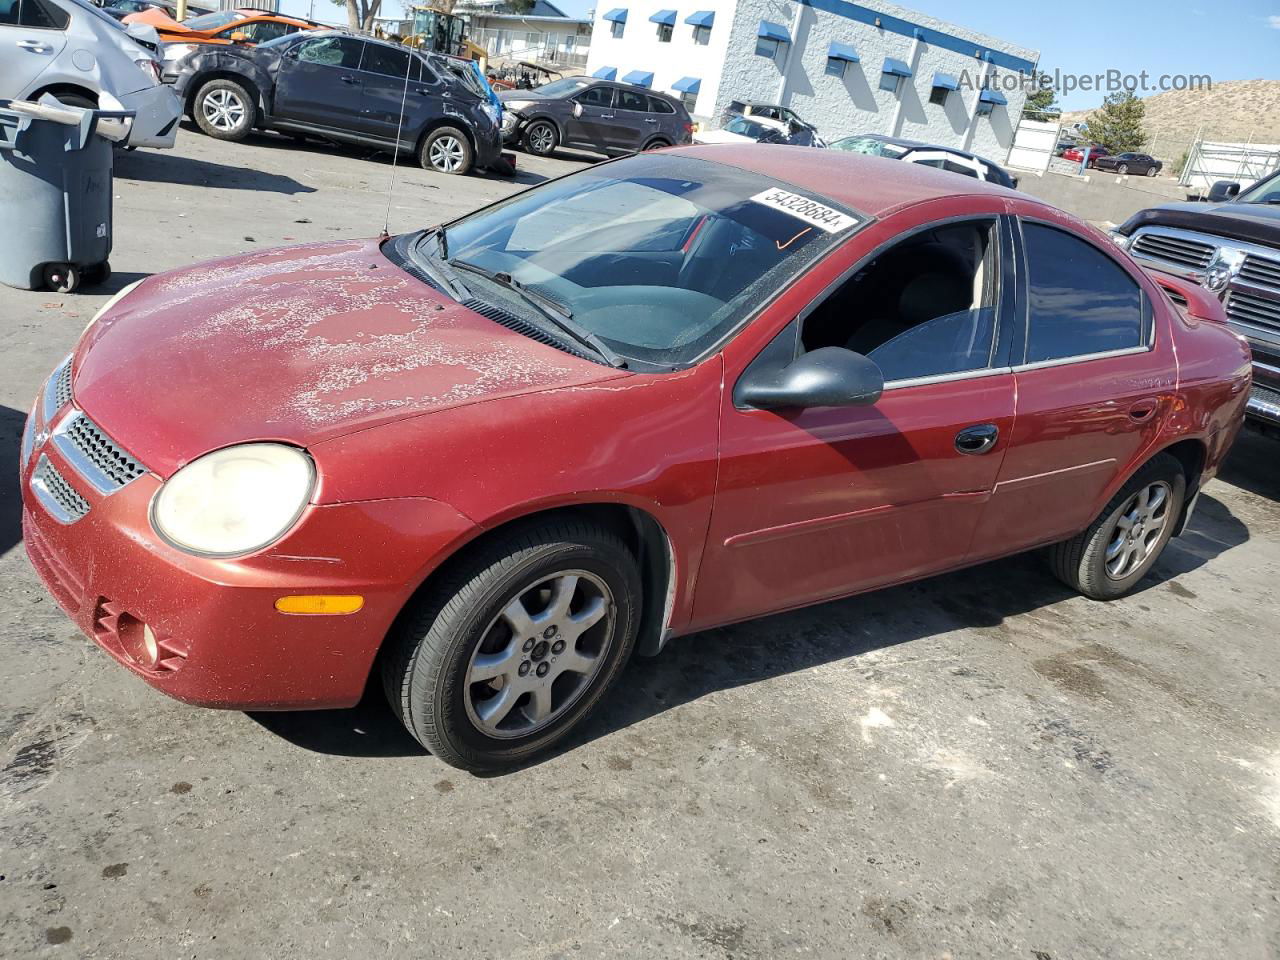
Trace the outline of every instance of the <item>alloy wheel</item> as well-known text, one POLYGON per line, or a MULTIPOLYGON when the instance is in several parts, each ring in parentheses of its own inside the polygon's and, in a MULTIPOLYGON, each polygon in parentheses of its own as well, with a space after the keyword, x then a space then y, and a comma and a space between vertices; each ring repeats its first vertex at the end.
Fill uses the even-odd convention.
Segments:
POLYGON ((443 172, 451 173, 455 172, 461 168, 465 159, 465 149, 455 136, 445 135, 436 139, 431 143, 428 154, 429 161, 434 168, 443 172))
POLYGON ((554 145, 554 132, 548 124, 543 123, 535 126, 530 132, 530 142, 536 153, 542 154, 550 152, 554 145))
POLYGON ((1123 580, 1130 576, 1145 563, 1159 543, 1169 518, 1168 511, 1172 493, 1170 485, 1164 481, 1158 481, 1145 486, 1131 497, 1121 509, 1105 554, 1105 566, 1108 577, 1114 580, 1123 580))
POLYGON ((606 661, 614 630, 614 600, 604 580, 584 570, 565 570, 545 578, 514 595, 490 623, 472 655, 467 671, 464 696, 467 715, 475 728, 488 736, 501 739, 524 737, 540 731, 559 719, 588 689, 606 661))
POLYGON ((235 130, 243 120, 245 115, 245 106, 239 97, 232 91, 225 89, 213 90, 203 98, 201 105, 202 112, 208 123, 216 129, 229 132, 235 130))

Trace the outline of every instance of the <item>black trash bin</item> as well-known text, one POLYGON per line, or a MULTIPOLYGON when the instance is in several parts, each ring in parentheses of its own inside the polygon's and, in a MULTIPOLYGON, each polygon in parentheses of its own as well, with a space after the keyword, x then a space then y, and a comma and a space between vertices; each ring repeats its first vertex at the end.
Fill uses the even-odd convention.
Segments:
POLYGON ((40 103, 0 100, 0 197, 4 197, 4 229, 0 234, 0 283, 24 289, 46 288, 64 293, 73 291, 82 282, 97 283, 111 275, 108 260, 112 247, 113 143, 127 135, 133 112, 104 111, 66 106, 46 95, 40 103))

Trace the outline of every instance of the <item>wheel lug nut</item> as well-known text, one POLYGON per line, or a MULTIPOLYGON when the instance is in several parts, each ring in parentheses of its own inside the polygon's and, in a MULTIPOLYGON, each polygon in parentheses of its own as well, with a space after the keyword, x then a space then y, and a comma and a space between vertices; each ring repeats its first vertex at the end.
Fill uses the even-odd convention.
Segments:
POLYGON ((549 670, 549 663, 543 662, 536 667, 536 675, 539 677, 544 677, 549 670))
POLYGON ((547 627, 543 632, 544 639, 549 639, 557 633, 557 627, 554 625, 547 627))
POLYGON ((527 676, 531 667, 530 661, 525 660, 519 665, 518 672, 521 677, 527 676))
POLYGON ((525 653, 531 651, 535 643, 535 641, 531 638, 526 640, 522 648, 525 653))
POLYGON ((552 647, 552 652, 557 655, 563 652, 566 646, 565 641, 563 640, 557 640, 552 647))

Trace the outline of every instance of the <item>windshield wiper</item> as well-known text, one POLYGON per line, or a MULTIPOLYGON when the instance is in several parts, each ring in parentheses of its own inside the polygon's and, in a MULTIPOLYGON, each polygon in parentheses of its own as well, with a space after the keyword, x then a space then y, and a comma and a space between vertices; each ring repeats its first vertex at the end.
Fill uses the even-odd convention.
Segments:
POLYGON ((426 231, 412 247, 415 254, 422 252, 422 257, 414 257, 435 282, 448 288, 447 292, 456 300, 460 302, 471 298, 471 293, 463 284, 447 261, 448 243, 446 228, 442 225, 426 231), (432 239, 437 241, 439 253, 433 256, 420 249, 423 243, 432 239))
POLYGON ((573 321, 570 309, 552 298, 526 285, 505 272, 493 271, 468 261, 452 260, 451 264, 454 268, 474 273, 517 293, 562 331, 589 348, 613 367, 621 369, 627 367, 627 361, 612 350, 595 334, 573 321))

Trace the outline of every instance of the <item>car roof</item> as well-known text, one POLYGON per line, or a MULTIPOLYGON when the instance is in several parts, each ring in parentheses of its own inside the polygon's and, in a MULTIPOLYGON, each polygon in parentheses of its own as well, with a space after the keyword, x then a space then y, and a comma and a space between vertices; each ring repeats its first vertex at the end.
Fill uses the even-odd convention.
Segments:
POLYGON ((985 196, 1036 201, 1025 194, 975 178, 959 178, 955 174, 918 164, 903 163, 897 160, 819 148, 760 144, 752 142, 669 148, 662 153, 690 156, 750 171, 804 191, 811 191, 865 214, 878 217, 900 207, 939 198, 961 196, 985 196))

